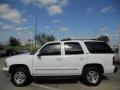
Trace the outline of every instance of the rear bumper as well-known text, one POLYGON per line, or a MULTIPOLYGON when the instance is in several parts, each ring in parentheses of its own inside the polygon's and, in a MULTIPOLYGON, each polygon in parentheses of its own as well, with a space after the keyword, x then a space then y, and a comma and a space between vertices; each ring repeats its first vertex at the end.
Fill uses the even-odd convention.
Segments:
POLYGON ((115 66, 113 65, 109 66, 104 66, 104 73, 113 73, 115 69, 115 66))
POLYGON ((3 67, 3 70, 2 68, 4 75, 5 73, 5 76, 9 77, 9 68, 7 67, 3 67))

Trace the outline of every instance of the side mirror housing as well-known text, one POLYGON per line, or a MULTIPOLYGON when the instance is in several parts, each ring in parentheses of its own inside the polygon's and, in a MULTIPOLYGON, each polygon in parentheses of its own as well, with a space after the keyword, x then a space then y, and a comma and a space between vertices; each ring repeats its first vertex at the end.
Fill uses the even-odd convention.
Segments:
POLYGON ((39 58, 41 55, 40 51, 37 55, 39 58))

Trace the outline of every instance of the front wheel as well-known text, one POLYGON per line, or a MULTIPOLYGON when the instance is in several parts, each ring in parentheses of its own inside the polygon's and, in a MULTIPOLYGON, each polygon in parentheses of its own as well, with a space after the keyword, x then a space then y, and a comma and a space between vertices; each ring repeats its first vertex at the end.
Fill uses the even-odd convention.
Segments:
POLYGON ((30 74, 26 68, 16 68, 11 74, 11 79, 12 83, 16 86, 24 86, 30 83, 31 79, 31 75, 30 74))
POLYGON ((83 72, 82 77, 86 84, 90 86, 94 86, 98 85, 101 81, 102 74, 101 73, 99 69, 100 68, 93 67, 90 67, 86 68, 83 72))

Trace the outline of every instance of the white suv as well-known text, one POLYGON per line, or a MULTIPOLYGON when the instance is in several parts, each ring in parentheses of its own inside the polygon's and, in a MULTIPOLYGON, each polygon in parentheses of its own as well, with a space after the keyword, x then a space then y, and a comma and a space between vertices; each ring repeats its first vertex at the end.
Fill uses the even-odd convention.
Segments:
POLYGON ((113 52, 109 46, 106 43, 94 40, 69 40, 67 41, 57 41, 49 42, 44 45, 37 51, 35 53, 18 55, 7 58, 5 62, 5 66, 3 69, 4 72, 8 73, 11 80, 14 85, 19 86, 23 86, 27 84, 31 81, 32 78, 35 78, 39 76, 52 76, 59 77, 78 76, 82 76, 82 78, 86 83, 87 85, 91 85, 91 86, 99 84, 101 80, 102 74, 107 73, 113 73, 116 69, 114 63, 114 56, 113 52))

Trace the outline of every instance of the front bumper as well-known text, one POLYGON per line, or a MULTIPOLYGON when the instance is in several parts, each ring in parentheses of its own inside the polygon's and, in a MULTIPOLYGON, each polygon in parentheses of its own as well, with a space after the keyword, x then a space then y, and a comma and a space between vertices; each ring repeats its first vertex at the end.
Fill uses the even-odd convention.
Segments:
POLYGON ((3 67, 3 69, 2 69, 5 75, 5 76, 9 77, 9 68, 7 67, 3 67))

